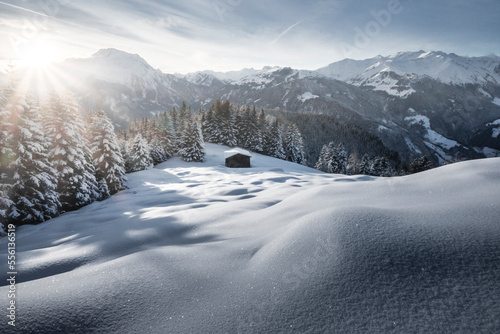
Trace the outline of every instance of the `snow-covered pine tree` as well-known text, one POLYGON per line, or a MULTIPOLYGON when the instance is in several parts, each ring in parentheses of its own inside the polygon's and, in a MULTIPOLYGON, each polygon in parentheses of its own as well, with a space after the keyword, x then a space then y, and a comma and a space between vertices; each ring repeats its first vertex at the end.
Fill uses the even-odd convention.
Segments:
POLYGON ((95 176, 95 169, 92 160, 92 154, 90 150, 88 141, 85 135, 85 125, 79 112, 79 108, 76 102, 72 96, 68 94, 63 98, 52 92, 44 111, 50 116, 47 117, 46 132, 50 139, 51 143, 51 148, 50 155, 52 159, 52 163, 57 172, 58 182, 57 192, 59 193, 63 212, 74 210, 91 203, 99 197, 98 185, 95 176))
POLYGON ((412 162, 409 167, 409 172, 412 174, 417 173, 428 170, 433 168, 433 163, 426 157, 428 156, 423 156, 419 158, 418 158, 413 161, 412 162))
POLYGON ((264 111, 264 109, 261 109, 258 116, 258 122, 259 130, 261 137, 261 149, 257 151, 263 154, 265 143, 265 134, 267 130, 267 126, 266 115, 264 111))
POLYGON ((183 132, 182 125, 182 121, 179 115, 179 113, 175 107, 173 107, 173 108, 170 112, 170 117, 172 126, 173 136, 172 141, 173 153, 177 153, 180 148, 181 141, 181 137, 183 132))
POLYGON ((232 110, 230 102, 227 100, 223 102, 218 99, 213 105, 214 116, 213 120, 212 137, 210 138, 213 143, 230 146, 232 147, 237 145, 237 140, 235 126, 234 121, 234 114, 235 114, 232 110))
POLYGON ((220 117, 216 119, 219 121, 219 133, 221 136, 221 144, 232 147, 236 146, 238 144, 237 137, 237 130, 235 124, 235 114, 236 114, 228 100, 227 100, 222 103, 221 108, 220 117))
POLYGON ((246 125, 246 112, 245 108, 237 105, 232 116, 234 126, 235 130, 236 140, 236 145, 241 147, 245 147, 246 125))
POLYGON ((16 158, 10 165, 14 173, 14 182, 12 186, 11 199, 13 204, 8 211, 8 219, 13 223, 18 225, 39 223, 56 216, 60 206, 59 197, 56 191, 57 184, 56 171, 51 167, 48 156, 49 142, 44 134, 40 118, 33 101, 26 99, 22 96, 17 96, 18 116, 13 132, 13 140, 16 144, 14 151, 16 158))
POLYGON ((203 139, 202 135, 201 130, 197 122, 193 121, 185 130, 182 136, 181 141, 182 145, 179 151, 179 155, 186 161, 191 162, 203 162, 205 157, 205 152, 203 139))
POLYGON ((211 106, 210 109, 203 112, 202 115, 202 134, 206 141, 209 142, 213 142, 214 122, 214 114, 213 109, 211 106))
POLYGON ((328 173, 332 173, 331 163, 332 161, 332 154, 333 142, 330 142, 329 145, 324 144, 322 148, 317 162, 315 166, 315 168, 321 171, 328 173))
POLYGON ((348 154, 344 147, 343 143, 340 143, 338 146, 333 149, 332 156, 332 173, 339 174, 346 174, 347 170, 348 156, 348 154))
POLYGON ((132 141, 132 139, 126 140, 124 138, 120 138, 119 137, 118 142, 120 148, 120 152, 122 156, 124 163, 125 172, 128 173, 132 172, 131 170, 130 161, 132 141))
POLYGON ((270 123, 264 137, 264 154, 273 157, 284 160, 286 157, 285 152, 283 146, 282 132, 281 127, 278 120, 275 117, 270 123))
POLYGON ((389 177, 394 175, 394 172, 388 162, 385 156, 378 156, 373 159, 370 170, 370 175, 379 176, 389 177))
POLYGON ((0 90, 0 221, 7 224, 7 211, 13 203, 10 198, 13 181, 13 171, 10 169, 11 163, 15 158, 15 156, 13 148, 15 143, 12 139, 13 133, 13 128, 17 118, 16 106, 12 104, 11 100, 14 94, 15 88, 15 84, 12 73, 13 69, 9 68, 9 81, 8 85, 0 90))
POLYGON ((149 146, 140 133, 138 133, 134 139, 133 144, 130 149, 129 163, 130 172, 134 172, 144 170, 152 167, 153 162, 150 155, 150 150, 149 146))
POLYGON ((286 160, 300 164, 305 165, 305 158, 303 140, 302 136, 296 124, 293 123, 288 126, 284 140, 283 146, 285 151, 286 160))
POLYGON ((259 121, 255 107, 251 108, 248 105, 243 116, 242 135, 240 136, 242 141, 241 145, 246 148, 253 151, 262 151, 262 134, 259 125, 259 121))
POLYGON ((368 154, 364 154, 361 160, 361 162, 359 166, 359 173, 365 175, 371 175, 371 165, 372 163, 370 157, 369 158, 368 154))
POLYGON ((150 123, 151 139, 148 141, 150 145, 151 151, 151 156, 153 160, 155 165, 165 161, 173 156, 173 146, 171 122, 167 113, 163 113, 156 115, 150 119, 150 123))
POLYGON ((92 116, 90 128, 91 146, 91 150, 93 155, 93 159, 96 170, 96 178, 101 182, 100 186, 101 190, 101 199, 114 194, 121 190, 125 189, 126 182, 125 169, 125 165, 120 146, 116 135, 114 131, 114 127, 110 120, 102 109, 92 116), (101 180, 105 180, 103 185, 101 180), (107 191, 105 186, 107 186, 107 191))
POLYGON ((165 161, 169 158, 168 154, 165 149, 165 145, 161 142, 159 138, 153 138, 150 143, 149 145, 150 149, 150 155, 154 165, 157 165, 165 161))

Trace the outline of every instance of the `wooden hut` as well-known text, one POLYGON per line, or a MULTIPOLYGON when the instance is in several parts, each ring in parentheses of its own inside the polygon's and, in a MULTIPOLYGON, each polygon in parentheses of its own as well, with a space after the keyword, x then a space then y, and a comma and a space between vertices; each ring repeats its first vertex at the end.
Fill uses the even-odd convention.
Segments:
POLYGON ((250 162, 251 156, 250 152, 247 151, 239 148, 235 148, 224 152, 225 163, 226 167, 235 168, 246 168, 251 167, 251 163, 250 162))

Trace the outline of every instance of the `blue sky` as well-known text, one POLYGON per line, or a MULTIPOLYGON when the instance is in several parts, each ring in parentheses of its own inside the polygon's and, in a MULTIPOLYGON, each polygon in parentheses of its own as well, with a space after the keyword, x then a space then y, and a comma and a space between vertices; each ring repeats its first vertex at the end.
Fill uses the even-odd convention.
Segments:
POLYGON ((35 58, 47 60, 61 60, 71 57, 87 57, 102 48, 112 47, 141 55, 153 66, 167 73, 183 73, 207 69, 219 71, 237 70, 246 67, 260 68, 266 65, 277 65, 305 69, 315 69, 345 58, 363 59, 379 55, 389 55, 399 51, 436 50, 471 56, 494 54, 500 55, 500 0, 318 0, 312 1, 286 0, 228 0, 150 1, 127 0, 121 1, 87 0, 2 0, 0 4, 0 59, 2 67, 11 59, 23 63, 33 62, 35 58))

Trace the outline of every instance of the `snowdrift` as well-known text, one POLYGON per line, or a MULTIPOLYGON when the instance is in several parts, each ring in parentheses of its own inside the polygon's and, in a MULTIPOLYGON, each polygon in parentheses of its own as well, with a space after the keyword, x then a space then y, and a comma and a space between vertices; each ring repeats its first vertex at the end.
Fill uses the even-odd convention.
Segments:
MULTIPOLYGON (((153 169, 128 175, 130 188, 105 201, 94 204, 37 226, 22 226, 17 230, 18 290, 16 329, 9 327, 5 317, 0 327, 2 333, 345 333, 492 333, 500 331, 500 159, 488 159, 459 163, 415 175, 397 178, 327 175, 305 167, 254 154, 251 169, 229 169, 223 166, 223 146, 207 145, 207 162, 188 163, 173 159, 153 169)), ((6 260, 7 239, 0 240, 0 256, 6 260)), ((8 289, 4 280, 0 292, 5 301, 8 289)))

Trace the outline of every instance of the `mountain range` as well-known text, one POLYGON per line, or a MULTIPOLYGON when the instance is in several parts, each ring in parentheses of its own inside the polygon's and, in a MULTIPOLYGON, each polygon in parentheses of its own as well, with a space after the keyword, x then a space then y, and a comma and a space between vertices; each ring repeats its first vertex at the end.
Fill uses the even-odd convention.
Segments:
POLYGON ((65 85, 72 89, 86 108, 104 107, 117 126, 124 126, 136 117, 143 117, 177 107, 184 101, 195 109, 208 106, 217 99, 229 99, 232 103, 248 104, 274 111, 289 111, 303 115, 316 114, 326 115, 339 122, 356 126, 379 138, 388 149, 395 151, 406 161, 425 155, 440 164, 457 160, 494 156, 500 154, 500 56, 466 57, 440 52, 402 52, 388 57, 380 56, 364 60, 345 59, 314 71, 277 66, 228 72, 205 71, 186 74, 166 74, 152 67, 140 56, 113 49, 103 49, 88 58, 69 59, 54 66, 54 72, 65 78, 65 85))

